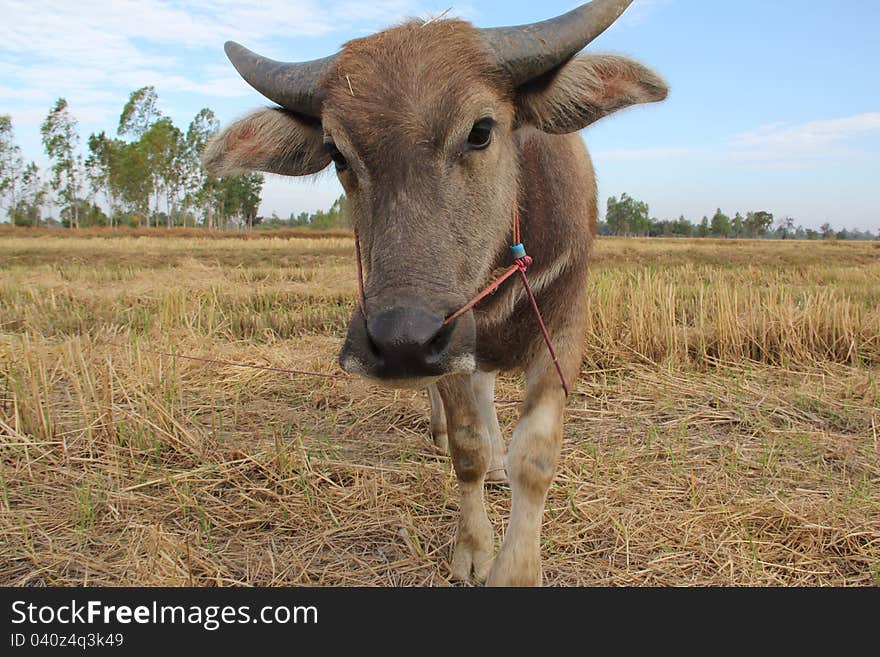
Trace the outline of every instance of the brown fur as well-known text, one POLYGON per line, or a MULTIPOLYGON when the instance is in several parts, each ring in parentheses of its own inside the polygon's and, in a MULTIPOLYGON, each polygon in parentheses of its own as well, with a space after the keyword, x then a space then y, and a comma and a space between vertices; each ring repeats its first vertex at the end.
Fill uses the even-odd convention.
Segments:
POLYGON ((514 112, 509 92, 482 50, 475 29, 457 20, 425 25, 409 23, 346 45, 327 79, 328 92, 323 117, 325 138, 332 139, 347 158, 352 170, 339 175, 349 197, 351 215, 361 234, 368 305, 382 306, 401 295, 423 297, 425 289, 433 292, 438 306, 430 309, 444 314, 465 302, 487 278, 509 235, 509 226, 493 221, 499 213, 510 214, 516 177, 515 152, 511 143, 460 157, 461 148, 474 121, 488 115, 497 120, 501 131, 511 132, 514 112), (465 245, 485 245, 478 255, 465 250, 450 254, 449 241, 465 245), (474 217, 493 218, 487 221, 473 221, 474 217))

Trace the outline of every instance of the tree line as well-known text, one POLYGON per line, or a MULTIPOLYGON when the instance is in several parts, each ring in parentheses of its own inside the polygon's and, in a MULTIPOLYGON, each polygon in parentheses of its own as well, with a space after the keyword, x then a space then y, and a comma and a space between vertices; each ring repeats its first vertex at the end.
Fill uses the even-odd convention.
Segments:
POLYGON ((351 227, 346 208, 346 195, 340 195, 327 211, 319 210, 313 213, 303 212, 297 213, 291 212, 287 219, 280 217, 274 211, 269 218, 261 218, 260 228, 269 229, 278 228, 301 227, 320 229, 346 229, 351 227))
POLYGON ((599 222, 599 233, 603 235, 658 237, 768 238, 789 239, 803 239, 880 240, 880 229, 874 235, 869 231, 836 229, 828 222, 823 223, 818 230, 796 225, 793 218, 787 216, 774 220, 774 214, 763 210, 748 212, 744 215, 737 211, 733 217, 727 216, 719 207, 711 218, 705 216, 697 223, 693 223, 682 215, 676 220, 662 220, 650 217, 648 204, 623 193, 620 198, 612 196, 607 201, 605 221, 599 222))
POLYGON ((220 126, 213 112, 207 108, 200 110, 184 132, 159 110, 156 88, 148 86, 132 92, 120 115, 116 135, 109 135, 104 131, 89 135, 83 157, 77 121, 64 97, 57 100, 41 125, 41 141, 50 164, 47 171, 42 171, 33 160, 25 163, 20 147, 15 143, 11 117, 0 114, 0 204, 13 224, 20 226, 60 225, 74 228, 90 226, 204 226, 210 228, 252 226, 256 223, 264 179, 259 173, 220 177, 211 176, 201 167, 200 152, 220 126), (43 216, 52 204, 59 209, 59 217, 43 216))
MULTIPOLYGON (((155 87, 147 86, 132 92, 120 115, 115 136, 104 132, 88 135, 86 156, 82 157, 78 123, 64 97, 57 100, 41 125, 42 144, 51 166, 43 172, 33 160, 26 163, 14 139, 11 117, 0 114, 0 206, 15 225, 112 226, 204 226, 210 228, 248 227, 275 228, 287 227, 350 228, 343 195, 326 211, 291 213, 288 218, 257 216, 265 177, 259 172, 218 178, 207 174, 201 166, 200 152, 220 127, 212 109, 200 109, 184 132, 160 111, 155 87), (59 208, 59 219, 42 215, 52 204, 59 208)), ((654 237, 778 238, 787 239, 880 239, 880 231, 837 230, 827 221, 818 230, 797 225, 792 217, 774 218, 772 213, 762 210, 729 216, 720 210, 694 224, 682 215, 676 220, 650 218, 648 204, 625 194, 608 198, 605 221, 599 222, 599 234, 654 237)))

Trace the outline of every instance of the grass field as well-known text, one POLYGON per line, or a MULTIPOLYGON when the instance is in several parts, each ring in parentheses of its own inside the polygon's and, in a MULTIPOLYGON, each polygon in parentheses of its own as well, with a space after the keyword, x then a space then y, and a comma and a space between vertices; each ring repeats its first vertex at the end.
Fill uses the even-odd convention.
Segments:
MULTIPOLYGON (((69 233, 4 230, 0 240, 0 585, 446 585, 457 506, 456 482, 448 457, 434 453, 429 442, 425 393, 384 390, 358 380, 311 378, 183 359, 176 354, 331 373, 356 293, 352 242, 344 233, 231 236, 157 231, 69 233)), ((562 466, 550 493, 543 533, 544 581, 550 585, 880 585, 880 243, 604 239, 599 240, 589 286, 591 301, 584 367, 569 403, 562 466)), ((510 507, 507 491, 489 490, 490 516, 500 537, 510 507)), ((522 393, 519 378, 501 377, 496 397, 516 401, 522 393)), ((517 403, 506 400, 498 413, 508 438, 517 416, 517 403)))

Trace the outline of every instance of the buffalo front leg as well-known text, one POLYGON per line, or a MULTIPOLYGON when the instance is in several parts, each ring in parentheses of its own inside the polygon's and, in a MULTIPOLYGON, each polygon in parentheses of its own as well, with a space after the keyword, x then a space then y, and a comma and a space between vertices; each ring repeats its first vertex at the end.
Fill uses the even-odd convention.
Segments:
POLYGON ((505 484, 509 482, 504 464, 504 444, 495 406, 494 395, 496 372, 476 372, 471 375, 474 392, 482 422, 489 439, 490 451, 490 458, 486 475, 486 484, 505 484))
POLYGON ((445 453, 448 448, 448 437, 446 416, 442 398, 436 384, 428 384, 427 389, 430 407, 430 431, 435 447, 445 453))
MULTIPOLYGON (((563 414, 566 398, 557 374, 552 365, 542 358, 542 366, 529 368, 527 375, 526 395, 523 413, 513 433, 507 459, 507 464, 512 496, 510 518, 503 544, 494 562, 487 584, 491 586, 540 586, 542 580, 540 549, 541 524, 548 491, 555 474, 562 442, 563 414)), ((579 354, 575 354, 563 368, 569 381, 574 381, 579 362, 579 354)))
POLYGON ((460 514, 451 563, 451 573, 453 578, 467 582, 472 576, 479 581, 485 580, 491 566, 494 547, 494 533, 486 513, 483 495, 484 481, 490 457, 490 449, 488 435, 483 426, 470 375, 461 374, 444 377, 437 384, 446 412, 450 451, 460 491, 460 514))

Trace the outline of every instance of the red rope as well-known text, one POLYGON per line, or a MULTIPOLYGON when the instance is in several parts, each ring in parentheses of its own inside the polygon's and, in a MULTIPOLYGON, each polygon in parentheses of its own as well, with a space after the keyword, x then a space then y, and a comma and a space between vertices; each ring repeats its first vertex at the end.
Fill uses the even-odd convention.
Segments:
POLYGON ((520 224, 519 211, 518 200, 516 200, 514 204, 514 244, 520 244, 522 243, 520 231, 520 224))
POLYGON ((495 292, 502 283, 515 273, 520 270, 520 264, 513 264, 494 281, 459 309, 447 317, 443 324, 448 324, 467 312, 472 308, 480 301, 487 296, 495 292))
POLYGON ((358 283, 358 303, 362 314, 365 320, 367 319, 367 315, 365 303, 365 297, 360 245, 359 236, 356 227, 354 230, 354 239, 356 255, 356 259, 358 283))
POLYGON ((238 367, 293 374, 298 375, 335 379, 349 379, 352 377, 347 374, 332 374, 282 368, 270 366, 263 366, 218 359, 212 359, 161 351, 156 350, 140 346, 138 346, 139 349, 153 353, 167 356, 173 358, 180 358, 208 363, 221 364, 238 367))
POLYGON ((569 389, 556 354, 550 337, 533 293, 525 273, 525 268, 518 269, 524 287, 530 301, 541 330, 550 355, 560 379, 566 398, 569 394, 569 389))

